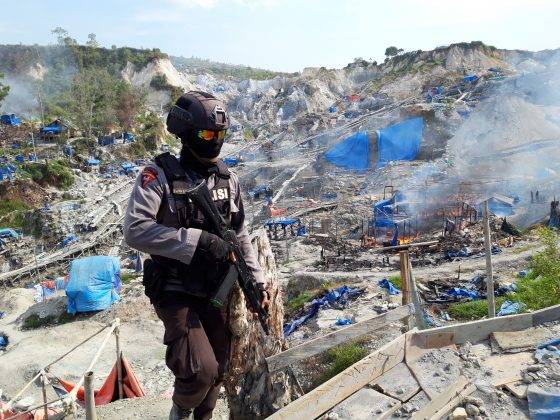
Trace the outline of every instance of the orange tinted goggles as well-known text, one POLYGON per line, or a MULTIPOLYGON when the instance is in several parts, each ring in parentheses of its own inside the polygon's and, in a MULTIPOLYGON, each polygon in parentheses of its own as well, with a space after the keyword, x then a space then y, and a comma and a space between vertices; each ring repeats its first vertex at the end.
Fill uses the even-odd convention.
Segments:
POLYGON ((208 141, 210 141, 217 137, 218 140, 222 140, 225 138, 226 130, 220 130, 216 131, 210 130, 200 130, 197 132, 197 136, 201 139, 208 141))

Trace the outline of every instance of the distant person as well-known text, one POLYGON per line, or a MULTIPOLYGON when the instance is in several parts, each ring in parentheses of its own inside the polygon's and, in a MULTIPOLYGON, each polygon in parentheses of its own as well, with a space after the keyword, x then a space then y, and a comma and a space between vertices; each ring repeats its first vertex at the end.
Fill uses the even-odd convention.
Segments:
POLYGON ((157 156, 154 163, 145 167, 136 181, 128 206, 124 226, 124 236, 128 245, 152 256, 144 264, 144 284, 146 292, 165 328, 164 342, 167 346, 166 363, 175 376, 173 404, 169 418, 173 420, 186 419, 193 413, 195 419, 210 419, 218 397, 230 355, 230 332, 228 322, 228 303, 218 309, 210 303, 209 299, 228 270, 231 246, 210 231, 212 227, 186 195, 189 188, 205 180, 218 210, 237 235, 245 259, 257 282, 262 295, 262 308, 268 307, 269 298, 262 271, 257 261, 245 224, 245 216, 238 177, 218 158, 230 120, 224 104, 213 96, 203 92, 190 92, 181 96, 171 110, 167 119, 167 130, 181 138, 182 147, 179 161, 167 152, 157 156))

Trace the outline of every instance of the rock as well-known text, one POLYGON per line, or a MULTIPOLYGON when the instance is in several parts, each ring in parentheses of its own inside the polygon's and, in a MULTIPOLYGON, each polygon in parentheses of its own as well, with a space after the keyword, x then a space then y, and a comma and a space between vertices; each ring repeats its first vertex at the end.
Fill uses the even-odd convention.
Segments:
POLYGON ((339 417, 338 413, 337 413, 333 411, 328 414, 327 419, 332 420, 337 420, 339 417))
POLYGON ((452 420, 467 420, 467 413, 464 407, 458 407, 456 408, 455 408, 450 418, 452 420))
POLYGON ((476 416, 475 415, 474 420, 483 420, 483 417, 479 415, 480 416, 476 416))
POLYGON ((529 384, 533 382, 533 378, 527 374, 526 373, 522 373, 522 380, 524 383, 529 384))
POLYGON ((404 388, 400 388, 398 389, 397 389, 396 393, 400 395, 404 394, 405 390, 404 388))
POLYGON ((382 408, 378 408, 376 411, 376 414, 380 414, 383 413, 383 409, 382 408))
POLYGON ((480 411, 478 407, 476 405, 468 403, 467 405, 466 403, 465 409, 466 413, 470 416, 474 416, 479 415, 480 411))
POLYGON ((463 397, 463 404, 471 404, 475 405, 479 407, 483 405, 483 400, 480 398, 475 397, 473 396, 468 395, 463 397))
POLYGON ((451 372, 452 368, 452 364, 451 363, 447 363, 444 367, 445 372, 451 372))
POLYGON ((527 367, 526 371, 529 372, 536 372, 540 371, 543 367, 543 365, 537 364, 530 366, 527 367))

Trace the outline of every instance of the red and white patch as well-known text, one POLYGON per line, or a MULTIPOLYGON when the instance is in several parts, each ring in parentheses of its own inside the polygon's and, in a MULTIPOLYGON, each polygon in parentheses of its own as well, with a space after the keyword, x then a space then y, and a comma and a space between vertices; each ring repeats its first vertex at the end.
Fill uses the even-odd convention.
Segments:
POLYGON ((148 184, 157 179, 157 172, 155 169, 151 168, 144 168, 141 174, 142 188, 147 188, 148 184))

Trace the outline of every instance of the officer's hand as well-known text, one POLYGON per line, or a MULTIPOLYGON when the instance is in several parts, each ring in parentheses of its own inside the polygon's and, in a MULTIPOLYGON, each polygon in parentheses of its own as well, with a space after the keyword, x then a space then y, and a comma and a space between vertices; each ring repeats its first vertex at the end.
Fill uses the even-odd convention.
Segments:
POLYGON ((217 236, 211 233, 204 231, 202 231, 201 235, 198 242, 197 248, 207 260, 215 262, 223 262, 229 259, 230 254, 232 250, 232 246, 228 243, 217 236))

